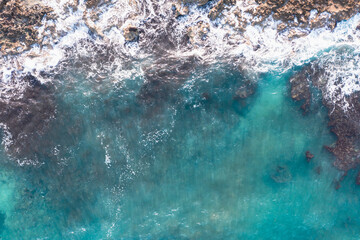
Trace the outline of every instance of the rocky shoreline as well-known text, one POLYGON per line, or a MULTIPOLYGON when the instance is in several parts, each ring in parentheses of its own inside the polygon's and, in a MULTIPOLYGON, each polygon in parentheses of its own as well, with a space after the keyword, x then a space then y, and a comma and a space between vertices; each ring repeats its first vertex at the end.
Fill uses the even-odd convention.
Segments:
POLYGON ((52 8, 45 6, 36 1, 27 1, 5 0, 0 0, 0 39, 1 53, 4 55, 21 53, 30 49, 32 45, 37 44, 41 45, 42 41, 41 37, 39 37, 39 29, 42 25, 43 18, 52 18, 51 14, 53 10, 52 8))
MULTIPOLYGON (((208 18, 207 22, 200 20, 194 25, 189 23, 187 30, 188 43, 194 47, 202 43, 210 30, 208 21, 221 21, 234 30, 236 34, 243 34, 247 25, 260 25, 270 17, 281 22, 276 26, 279 33, 288 30, 288 39, 303 37, 308 34, 311 29, 324 27, 335 28, 338 22, 348 19, 358 13, 360 8, 360 3, 355 0, 307 1, 283 0, 274 1, 254 0, 241 1, 229 0, 210 1, 206 0, 173 0, 166 5, 162 11, 172 12, 173 16, 169 19, 162 19, 169 22, 171 18, 177 19, 182 16, 187 16, 191 7, 195 6, 206 10, 208 18)), ((28 1, 0 0, 0 41, 1 51, 3 56, 21 53, 30 49, 33 44, 50 46, 47 39, 53 35, 54 41, 64 33, 57 32, 55 25, 46 23, 52 20, 56 20, 57 16, 53 8, 40 1, 28 1)), ((103 12, 103 7, 111 5, 111 1, 89 0, 85 2, 82 18, 89 30, 101 37, 105 37, 104 31, 108 31, 111 27, 120 28, 126 41, 130 42, 139 40, 140 32, 147 30, 133 23, 126 23, 122 20, 114 21, 108 21, 105 29, 99 28, 100 16, 103 12)), ((128 20, 139 18, 136 13, 141 14, 139 7, 147 8, 133 0, 129 0, 125 3, 134 11, 128 16, 128 20)), ((72 0, 62 6, 64 15, 82 8, 78 0, 72 0)), ((154 2, 155 10, 163 7, 154 2)), ((168 29, 168 35, 172 31, 176 29, 168 29)), ((151 16, 155 20, 159 16, 151 16)))
MULTIPOLYGON (((132 49, 131 46, 136 46, 137 51, 147 56, 162 56, 155 63, 165 67, 167 71, 158 69, 154 72, 144 67, 146 81, 139 94, 139 101, 148 104, 162 101, 170 92, 174 91, 182 85, 186 76, 194 69, 193 62, 202 61, 189 55, 180 57, 177 51, 189 52, 199 49, 206 51, 212 43, 209 37, 214 26, 223 26, 224 37, 229 45, 239 46, 241 44, 248 46, 255 52, 262 48, 262 44, 244 35, 247 26, 263 26, 268 19, 275 19, 277 35, 285 33, 288 41, 306 36, 314 29, 323 28, 334 30, 339 22, 349 19, 359 12, 360 2, 356 0, 312 0, 306 1, 286 0, 250 0, 246 1, 226 0, 176 0, 164 3, 151 2, 151 8, 144 3, 133 0, 124 1, 119 6, 107 0, 89 0, 82 4, 77 0, 67 1, 57 13, 53 7, 39 1, 0 0, 0 42, 2 61, 7 62, 7 57, 14 56, 16 66, 11 73, 16 79, 15 73, 24 68, 17 61, 17 56, 33 57, 30 50, 35 46, 40 48, 40 57, 43 46, 49 49, 56 47, 58 39, 68 33, 63 29, 58 30, 55 23, 60 11, 65 14, 81 13, 80 19, 88 29, 94 39, 101 39, 104 43, 97 45, 98 50, 105 52, 104 62, 114 60, 114 54, 110 55, 106 49, 106 44, 118 44, 122 46, 118 54, 128 59, 132 53, 120 51, 132 49), (191 18, 193 9, 205 12, 205 17, 191 18), (122 7, 131 9, 121 18, 116 16, 122 7), (122 34, 120 38, 110 39, 111 31, 122 34), (106 7, 114 5, 109 11, 109 18, 105 18, 106 7), (178 76, 178 81, 173 81, 174 75, 178 76), (163 82, 158 80, 165 77, 163 82), (174 56, 180 58, 174 60, 174 56)), ((290 79, 291 95, 294 100, 303 102, 302 108, 305 114, 310 110, 313 87, 323 93, 323 104, 329 109, 329 126, 339 139, 334 145, 326 148, 337 157, 335 165, 339 170, 347 171, 358 166, 360 162, 360 127, 358 123, 360 119, 360 94, 356 91, 342 100, 351 107, 346 110, 325 96, 327 91, 327 77, 322 67, 317 65, 315 61, 304 67, 290 79)), ((23 72, 17 76, 18 80, 1 83, 15 86, 20 82, 26 82, 27 86, 19 98, 15 92, 10 98, 3 93, 0 97, 0 104, 4 110, 0 114, 0 122, 8 126, 14 139, 24 135, 18 126, 23 125, 35 126, 24 129, 30 133, 38 129, 42 130, 55 112, 54 103, 47 91, 29 72, 23 72), (38 115, 39 108, 44 114, 38 115)), ((244 66, 237 60, 247 56, 234 56, 229 61, 239 63, 240 71, 246 73, 244 69, 252 67, 253 62, 252 58, 244 66)), ((254 92, 252 88, 239 91, 237 99, 243 99, 254 92)), ((69 59, 77 58, 74 51, 69 53, 69 59)))

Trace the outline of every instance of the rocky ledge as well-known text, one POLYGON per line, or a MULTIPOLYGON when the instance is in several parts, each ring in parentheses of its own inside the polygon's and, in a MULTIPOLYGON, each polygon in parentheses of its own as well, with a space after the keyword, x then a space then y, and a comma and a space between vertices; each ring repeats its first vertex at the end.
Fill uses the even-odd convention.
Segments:
POLYGON ((209 2, 213 6, 209 9, 208 16, 210 20, 223 19, 229 25, 240 32, 245 31, 246 26, 250 24, 262 24, 268 17, 272 17, 276 20, 282 21, 277 28, 278 32, 289 30, 288 35, 289 39, 298 38, 308 34, 309 29, 324 27, 335 28, 338 22, 348 19, 360 11, 360 2, 356 0, 267 0, 243 1, 231 0, 209 1, 195 1, 183 0, 179 3, 175 4, 175 17, 186 15, 188 11, 187 5, 194 4, 201 6, 209 2))
POLYGON ((3 55, 20 53, 29 49, 31 45, 36 44, 41 45, 42 40, 39 39, 38 28, 42 25, 42 21, 45 16, 51 18, 52 9, 43 5, 37 1, 28 1, 6 0, 0 0, 0 49, 3 55))
MULTIPOLYGON (((334 166, 346 174, 348 170, 358 167, 360 163, 360 92, 354 92, 337 102, 330 98, 325 97, 328 91, 326 87, 328 79, 323 69, 315 62, 313 62, 303 68, 299 71, 290 79, 291 87, 291 96, 294 100, 303 102, 302 108, 306 114, 310 108, 312 100, 312 93, 314 90, 318 90, 322 92, 322 102, 328 110, 328 114, 329 120, 328 125, 333 133, 337 136, 337 142, 329 146, 324 147, 336 156, 336 161, 334 162, 334 166), (346 108, 345 106, 351 106, 346 108)), ((356 181, 360 184, 360 180, 356 181)))
POLYGON ((259 16, 260 19, 266 18, 272 14, 274 19, 283 21, 284 26, 307 27, 312 27, 310 28, 328 26, 332 28, 336 26, 337 22, 348 19, 359 11, 360 3, 358 0, 255 0, 260 5, 254 10, 253 14, 259 16))

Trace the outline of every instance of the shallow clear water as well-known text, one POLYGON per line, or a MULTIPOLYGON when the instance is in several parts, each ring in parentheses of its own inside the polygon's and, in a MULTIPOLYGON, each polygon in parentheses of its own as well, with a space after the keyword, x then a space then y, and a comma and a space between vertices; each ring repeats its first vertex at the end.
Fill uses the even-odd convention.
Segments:
POLYGON ((69 72, 57 80, 57 116, 47 133, 38 141, 28 159, 35 159, 44 163, 35 167, 25 165, 21 167, 13 163, 5 152, 1 151, 0 192, 0 232, 2 239, 358 239, 360 230, 359 190, 354 183, 352 175, 345 178, 340 189, 335 191, 334 181, 341 177, 341 173, 332 167, 333 156, 323 148, 336 140, 327 127, 327 110, 316 100, 310 114, 304 116, 300 109, 300 103, 294 103, 289 96, 288 80, 291 74, 269 73, 260 77, 254 94, 245 100, 234 100, 235 92, 245 83, 242 75, 232 68, 220 65, 193 73, 181 87, 150 97, 150 103, 139 99, 144 78, 125 79, 119 83, 89 81, 79 74, 69 72), (309 149, 315 156, 309 164, 306 160, 305 153, 309 149))

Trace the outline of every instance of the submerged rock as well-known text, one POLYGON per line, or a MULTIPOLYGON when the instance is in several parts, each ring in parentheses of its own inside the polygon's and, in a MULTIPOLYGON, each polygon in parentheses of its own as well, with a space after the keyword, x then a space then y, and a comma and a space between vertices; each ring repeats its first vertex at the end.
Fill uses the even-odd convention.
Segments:
MULTIPOLYGON (((351 169, 357 167, 360 163, 360 92, 354 92, 349 95, 344 96, 344 99, 335 101, 341 101, 336 103, 333 98, 326 97, 328 92, 326 78, 324 69, 320 68, 316 62, 315 62, 303 68, 290 79, 291 87, 291 94, 293 99, 298 101, 302 100, 305 102, 302 107, 306 113, 308 110, 311 99, 311 95, 309 91, 309 84, 322 92, 322 102, 328 110, 328 114, 329 120, 328 125, 330 129, 337 137, 337 142, 330 146, 325 146, 325 148, 336 156, 335 167, 342 171, 346 172, 351 169), (345 107, 345 105, 349 106, 351 107, 345 107)), ((308 160, 313 155, 306 154, 308 160)), ((341 84, 341 79, 337 79, 339 80, 338 84, 341 84)))
POLYGON ((290 171, 287 166, 283 165, 278 165, 272 170, 271 177, 275 182, 280 183, 284 183, 289 182, 292 178, 292 176, 290 171))
POLYGON ((301 107, 305 115, 309 111, 312 99, 311 88, 312 87, 320 89, 323 88, 325 83, 321 81, 321 77, 324 73, 324 69, 321 69, 316 63, 312 63, 307 65, 300 70, 291 77, 289 81, 290 83, 291 95, 292 99, 298 101, 302 101, 303 103, 301 107))
POLYGON ((8 143, 7 148, 12 153, 23 154, 33 153, 37 151, 32 147, 36 144, 37 139, 46 129, 50 121, 55 116, 55 103, 53 97, 53 90, 51 86, 42 83, 32 75, 28 75, 18 80, 17 89, 14 89, 8 92, 3 92, 0 98, 0 122, 8 134, 8 143))
POLYGON ((360 162, 360 144, 359 146, 360 138, 360 93, 356 92, 346 97, 346 100, 352 107, 346 110, 339 106, 325 101, 325 105, 328 107, 329 111, 329 126, 332 132, 337 136, 337 140, 335 144, 331 146, 327 146, 326 149, 333 153, 337 158, 335 162, 335 166, 341 170, 346 171, 357 166, 360 162))
POLYGON ((299 72, 293 76, 290 80, 291 90, 291 98, 297 101, 302 101, 304 102, 301 107, 301 108, 306 114, 308 112, 311 100, 311 96, 308 76, 311 70, 311 66, 310 65, 306 67, 305 67, 299 72))
POLYGON ((236 91, 235 99, 245 99, 254 94, 255 90, 255 86, 251 82, 247 82, 247 83, 236 91))
POLYGON ((188 57, 186 58, 167 58, 159 59, 150 66, 143 69, 145 73, 146 82, 142 87, 137 97, 138 97, 139 101, 148 105, 152 105, 161 104, 166 100, 170 98, 172 94, 174 94, 176 90, 180 88, 197 66, 197 59, 194 57, 188 57))
POLYGON ((321 166, 318 166, 314 169, 317 174, 320 175, 322 170, 321 166))
POLYGON ((307 161, 307 162, 311 162, 309 161, 315 156, 309 152, 311 151, 306 151, 306 155, 305 153, 307 161))
POLYGON ((356 184, 359 185, 360 185, 360 172, 358 172, 356 179, 356 184))

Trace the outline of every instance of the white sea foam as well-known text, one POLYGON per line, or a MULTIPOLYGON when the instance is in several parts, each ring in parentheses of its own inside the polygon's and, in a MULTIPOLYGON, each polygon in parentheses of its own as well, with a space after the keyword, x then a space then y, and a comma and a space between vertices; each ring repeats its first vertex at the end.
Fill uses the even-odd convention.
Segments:
MULTIPOLYGON (((352 47, 356 53, 360 48, 360 31, 356 29, 360 22, 360 14, 355 15, 347 21, 340 22, 335 29, 321 28, 312 30, 308 29, 287 29, 279 33, 276 28, 281 21, 276 21, 270 17, 261 24, 253 25, 251 21, 257 20, 245 11, 256 7, 256 3, 252 1, 238 1, 236 5, 229 9, 224 11, 222 19, 211 21, 208 16, 210 6, 201 8, 192 6, 186 16, 176 19, 172 13, 172 1, 139 1, 133 0, 112 2, 111 4, 104 4, 95 10, 87 9, 84 1, 80 1, 76 9, 70 7, 72 1, 66 0, 53 1, 47 0, 42 3, 53 8, 57 18, 53 20, 44 21, 44 26, 39 30, 39 34, 45 38, 46 45, 42 48, 35 46, 28 52, 15 56, 2 57, 1 61, 0 74, 3 83, 9 83, 14 75, 29 72, 38 77, 42 81, 46 81, 38 74, 42 71, 48 71, 55 68, 68 57, 66 50, 71 46, 78 55, 87 56, 94 54, 94 49, 82 46, 80 41, 87 39, 100 46, 113 48, 113 59, 101 63, 108 74, 111 73, 113 81, 131 76, 135 72, 139 74, 138 69, 123 68, 124 62, 130 59, 143 59, 148 58, 151 51, 151 42, 162 41, 157 38, 160 30, 166 31, 175 45, 175 49, 167 49, 168 54, 177 57, 195 55, 203 61, 207 63, 221 59, 230 59, 232 64, 241 66, 250 75, 256 79, 258 74, 270 71, 286 71, 295 66, 300 66, 317 58, 333 54, 335 56, 326 58, 325 71, 329 72, 327 88, 329 92, 327 96, 335 98, 334 92, 341 87, 342 96, 336 95, 337 99, 342 98, 346 95, 359 90, 357 64, 360 58, 351 56, 343 56, 350 58, 348 66, 340 66, 336 61, 336 55, 340 53, 327 50, 347 45, 352 47), (200 21, 206 25, 205 34, 190 46, 181 44, 181 39, 189 32, 189 27, 197 25, 200 21), (129 24, 134 25, 145 33, 140 35, 146 39, 140 39, 140 43, 126 43, 123 34, 123 28, 129 24), (146 28, 146 23, 153 19, 159 19, 150 28, 146 28), (243 22, 247 22, 243 32, 233 29, 240 26, 243 22), (293 33, 304 36, 292 39, 288 37, 289 33, 293 33), (334 84, 338 78, 342 77, 342 84, 334 84), (236 11, 241 12, 241 19, 235 16, 236 11), (52 26, 56 29, 51 34, 48 28, 52 26)), ((98 77, 98 65, 94 64, 88 77, 98 77)), ((310 19, 315 16, 316 12, 312 10, 310 19)))

